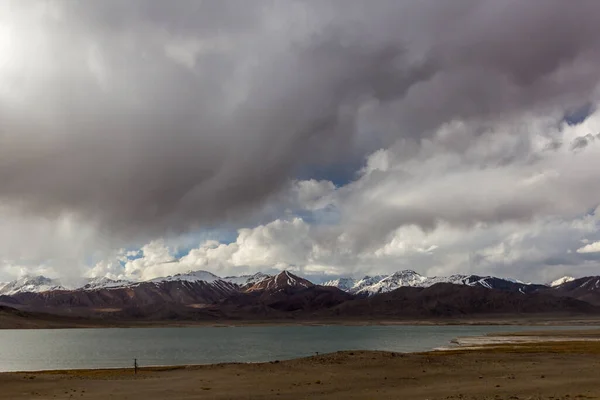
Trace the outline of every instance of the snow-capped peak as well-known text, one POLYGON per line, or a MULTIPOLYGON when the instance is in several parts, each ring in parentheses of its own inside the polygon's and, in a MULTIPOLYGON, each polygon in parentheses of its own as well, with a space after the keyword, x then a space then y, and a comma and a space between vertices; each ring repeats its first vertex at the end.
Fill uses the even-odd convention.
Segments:
POLYGON ((426 282, 428 278, 425 277, 412 270, 403 270, 390 275, 384 275, 366 276, 359 280, 355 280, 351 278, 344 277, 326 282, 322 285, 327 286, 333 286, 350 293, 367 294, 373 294, 391 291, 403 286, 427 286, 426 282))
POLYGON ((363 288, 356 291, 356 293, 367 293, 370 295, 377 293, 383 293, 395 290, 401 287, 410 286, 408 287, 427 286, 426 282, 428 278, 421 275, 412 270, 405 270, 397 272, 382 279, 378 282, 372 285, 363 288))
POLYGON ((377 283, 383 279, 387 277, 387 275, 378 275, 370 276, 368 275, 357 281, 350 291, 351 293, 355 293, 359 291, 365 287, 370 286, 377 283))
POLYGON ((565 283, 573 281, 576 278, 569 276, 565 276, 556 280, 555 280, 549 284, 550 287, 554 287, 559 286, 565 283))
POLYGON ((276 280, 283 279, 287 280, 286 281, 287 285, 292 286, 296 285, 307 286, 303 281, 302 279, 292 274, 287 271, 283 271, 276 276, 276 280))
POLYGON ((230 276, 223 278, 223 280, 236 284, 239 286, 243 286, 250 285, 254 284, 271 277, 271 275, 265 274, 261 272, 258 272, 252 275, 230 276))
MULTIPOLYGON (((494 288, 501 288, 509 290, 517 290, 521 292, 528 290, 529 284, 513 279, 498 278, 490 276, 463 275, 439 276, 430 277, 424 276, 412 270, 402 270, 389 275, 367 276, 360 280, 354 282, 354 284, 348 289, 349 284, 353 281, 351 278, 342 278, 323 283, 327 286, 334 286, 353 294, 360 294, 371 295, 393 291, 401 287, 428 287, 440 283, 448 283, 460 285, 475 286, 479 286, 491 289, 494 288)), ((533 290, 533 286, 541 286, 539 285, 531 285, 533 290)))
POLYGON ((134 282, 127 280, 115 280, 105 277, 99 277, 97 278, 92 278, 88 280, 88 282, 80 289, 87 290, 95 290, 112 288, 116 288, 125 287, 133 284, 134 282))
POLYGON ((427 278, 423 276, 412 270, 405 270, 396 272, 387 278, 385 279, 399 281, 411 283, 417 283, 425 281, 427 278))
POLYGON ((322 285, 325 286, 332 286, 344 291, 350 291, 356 284, 356 280, 352 278, 346 277, 340 277, 340 278, 324 282, 322 285))
POLYGON ((276 275, 262 280, 252 285, 247 288, 248 291, 279 290, 292 287, 295 288, 307 288, 314 285, 310 281, 299 277, 287 271, 283 271, 276 275))
POLYGON ((0 295, 12 295, 25 292, 42 292, 54 290, 66 290, 65 286, 62 286, 58 280, 49 278, 42 276, 26 276, 7 283, 0 289, 0 295))
POLYGON ((152 279, 151 281, 156 283, 161 282, 181 281, 194 282, 203 281, 209 283, 213 282, 217 280, 221 280, 221 278, 207 271, 200 270, 198 271, 190 271, 186 273, 180 274, 164 277, 152 279))

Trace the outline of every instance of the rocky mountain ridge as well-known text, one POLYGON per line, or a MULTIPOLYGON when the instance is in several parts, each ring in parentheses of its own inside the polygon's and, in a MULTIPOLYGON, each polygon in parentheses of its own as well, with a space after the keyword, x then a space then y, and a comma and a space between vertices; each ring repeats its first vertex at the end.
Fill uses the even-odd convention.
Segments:
MULTIPOLYGON (((387 275, 366 276, 360 279, 343 277, 323 282, 321 286, 332 286, 352 294, 371 295, 393 291, 401 287, 427 287, 439 283, 451 283, 519 291, 531 291, 546 287, 558 287, 577 279, 567 276, 558 279, 548 284, 538 284, 526 283, 512 279, 490 276, 468 275, 453 275, 445 277, 430 277, 424 276, 412 270, 403 270, 387 275)), ((64 290, 94 290, 134 286, 147 282, 159 283, 180 281, 197 282, 201 281, 209 283, 220 280, 243 287, 255 285, 272 277, 271 275, 260 272, 250 275, 220 277, 208 271, 199 270, 143 281, 138 281, 123 279, 111 279, 106 277, 88 278, 78 285, 63 284, 59 279, 54 279, 41 276, 26 276, 10 282, 0 283, 0 295, 9 295, 28 292, 39 293, 47 291, 64 290)), ((316 284, 303 278, 300 278, 306 286, 316 284)), ((283 274, 292 273, 284 270, 283 274)))
POLYGON ((22 279, 5 285, 0 292, 0 304, 27 311, 79 316, 98 315, 102 318, 143 319, 202 319, 211 320, 226 319, 287 318, 291 316, 336 317, 418 317, 420 312, 425 317, 460 315, 475 313, 524 312, 528 313, 579 312, 584 313, 595 312, 595 305, 600 306, 600 276, 568 280, 554 286, 525 283, 519 281, 488 276, 466 275, 455 275, 448 277, 425 277, 409 269, 389 275, 368 277, 358 280, 343 278, 318 285, 285 270, 276 275, 258 274, 223 278, 206 271, 196 271, 140 282, 103 278, 89 279, 85 285, 72 289, 63 286, 57 281, 42 277, 22 279))
POLYGON ((419 274, 412 270, 402 270, 389 275, 366 276, 358 281, 351 278, 341 278, 323 283, 326 286, 334 286, 353 294, 371 296, 377 294, 390 292, 402 287, 420 287, 425 288, 440 283, 447 283, 471 286, 479 286, 491 289, 499 289, 524 293, 531 292, 548 287, 547 285, 526 283, 511 279, 501 278, 490 276, 466 275, 453 275, 446 277, 427 277, 419 274))

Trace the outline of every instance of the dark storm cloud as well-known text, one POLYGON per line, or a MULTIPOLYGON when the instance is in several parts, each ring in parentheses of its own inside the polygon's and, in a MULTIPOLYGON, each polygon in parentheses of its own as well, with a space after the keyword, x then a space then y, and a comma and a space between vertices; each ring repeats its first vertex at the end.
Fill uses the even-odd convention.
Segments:
POLYGON ((571 144, 571 150, 576 151, 584 149, 586 147, 595 140, 595 137, 591 134, 586 134, 588 135, 578 137, 573 140, 571 144))
POLYGON ((545 146, 544 149, 545 150, 550 151, 554 151, 558 150, 562 147, 563 143, 560 141, 555 141, 552 141, 545 146))
POLYGON ((539 3, 510 1, 336 2, 179 1, 172 3, 150 1, 51 2, 41 6, 12 1, 10 18, 5 21, 16 37, 11 45, 13 60, 0 70, 0 77, 5 83, 0 89, 0 199, 25 211, 49 216, 72 212, 118 234, 158 233, 237 218, 275 193, 302 165, 328 165, 362 155, 376 143, 390 143, 400 137, 422 138, 443 123, 457 119, 473 120, 500 119, 515 113, 550 111, 580 103, 592 95, 600 74, 596 67, 600 50, 599 2, 582 0, 574 4, 552 0, 539 3))

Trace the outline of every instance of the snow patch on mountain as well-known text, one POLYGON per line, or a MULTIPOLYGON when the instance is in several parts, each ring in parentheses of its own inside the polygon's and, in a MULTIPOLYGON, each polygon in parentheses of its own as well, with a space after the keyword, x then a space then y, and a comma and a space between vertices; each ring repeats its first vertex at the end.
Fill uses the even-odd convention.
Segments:
POLYGON ((440 276, 442 277, 429 277, 426 283, 429 286, 439 283, 447 283, 456 284, 471 285, 468 281, 469 275, 454 274, 446 277, 440 276))
POLYGON ((565 276, 556 280, 555 280, 548 285, 551 287, 556 287, 568 282, 575 280, 575 278, 570 276, 565 276))
MULTIPOLYGON (((402 287, 428 287, 438 283, 447 283, 523 292, 529 292, 544 286, 525 283, 512 279, 499 278, 490 276, 464 275, 453 275, 445 277, 430 277, 424 276, 412 270, 403 270, 390 275, 384 275, 366 276, 361 279, 355 279, 348 277, 343 277, 325 282, 321 285, 336 287, 351 294, 366 295, 370 296, 375 294, 389 292, 402 287)), ((253 275, 231 276, 222 278, 208 271, 199 270, 165 277, 157 278, 147 281, 157 285, 163 282, 184 282, 191 283, 202 282, 229 290, 239 288, 250 291, 259 290, 277 290, 290 287, 305 288, 314 285, 309 281, 287 271, 283 271, 274 276, 259 272, 253 275)), ((86 279, 82 285, 67 286, 55 279, 51 279, 41 276, 28 276, 4 284, 0 282, 0 295, 12 295, 25 292, 42 292, 54 290, 95 290, 130 287, 144 283, 122 279, 118 280, 105 277, 86 279)), ((553 287, 575 280, 571 277, 563 277, 549 284, 553 287)), ((600 282, 593 283, 600 289, 600 282)))
POLYGON ((282 272, 278 275, 284 274, 284 276, 286 280, 287 285, 292 286, 298 285, 306 287, 308 286, 307 284, 301 281, 295 276, 287 271, 282 272))
POLYGON ((232 284, 240 286, 250 286, 272 277, 272 276, 259 272, 253 275, 249 275, 237 277, 222 278, 208 271, 199 270, 170 276, 157 278, 147 281, 135 281, 123 279, 113 279, 105 277, 86 278, 78 281, 76 284, 67 286, 63 284, 57 279, 52 279, 42 276, 27 276, 14 281, 4 283, 0 283, 0 295, 14 295, 20 293, 30 292, 37 293, 55 290, 81 290, 90 291, 106 289, 112 289, 136 286, 145 282, 150 282, 155 284, 159 284, 163 282, 185 282, 190 283, 203 282, 218 287, 222 287, 228 290, 233 288, 232 284))
POLYGON ((357 281, 350 291, 350 293, 355 293, 366 287, 368 287, 377 283, 383 279, 387 277, 387 275, 376 275, 374 276, 366 276, 361 279, 357 281))
POLYGON ((587 277, 579 279, 577 283, 578 284, 580 289, 586 289, 586 290, 595 292, 600 290, 600 278, 597 276, 590 276, 592 277, 587 277))
POLYGON ((205 281, 203 282, 211 283, 218 280, 221 280, 221 278, 207 271, 200 270, 198 271, 190 271, 186 273, 178 274, 170 276, 152 279, 150 282, 158 283, 163 282, 183 281, 192 282, 205 281))
POLYGON ((37 293, 55 290, 67 290, 58 280, 47 278, 43 276, 26 276, 7 283, 0 289, 0 295, 13 295, 26 292, 33 292, 37 293))
POLYGON ((307 288, 313 286, 311 282, 303 278, 301 278, 287 271, 283 271, 278 274, 262 280, 252 285, 248 286, 246 290, 249 292, 266 290, 269 291, 277 291, 289 288, 307 288))
POLYGON ((126 280, 115 280, 105 277, 100 277, 98 278, 92 278, 88 280, 86 284, 81 287, 81 289, 86 290, 95 290, 117 288, 121 288, 133 285, 137 282, 126 280))
POLYGON ((357 282, 355 279, 342 277, 334 280, 327 281, 322 284, 324 286, 330 286, 335 287, 341 290, 348 292, 355 286, 357 282))
POLYGON ((378 293, 383 293, 391 291, 403 286, 428 286, 427 281, 429 278, 423 276, 411 270, 403 270, 390 275, 384 275, 366 276, 361 279, 357 280, 345 277, 333 280, 323 283, 324 286, 332 286, 353 294, 365 294, 372 295, 378 293))
MULTIPOLYGON (((445 277, 426 277, 412 270, 403 270, 390 275, 380 275, 372 277, 368 276, 354 283, 351 287, 347 288, 348 284, 353 279, 349 278, 342 278, 324 283, 327 286, 334 286, 353 294, 365 294, 369 296, 380 293, 384 293, 392 291, 402 287, 428 287, 440 283, 447 283, 471 286, 479 286, 491 289, 496 288, 505 288, 515 285, 519 285, 528 286, 529 284, 513 279, 498 278, 489 276, 463 275, 458 274, 445 277)), ((522 288, 514 289, 523 293, 522 288)))
POLYGON ((230 282, 238 285, 239 286, 243 286, 252 285, 272 277, 271 275, 265 274, 261 272, 252 275, 230 276, 223 278, 224 281, 230 282))
POLYGON ((430 286, 427 278, 411 270, 405 270, 397 272, 382 279, 380 281, 369 286, 366 286, 356 291, 357 294, 366 293, 370 295, 389 292, 401 287, 421 287, 430 286))

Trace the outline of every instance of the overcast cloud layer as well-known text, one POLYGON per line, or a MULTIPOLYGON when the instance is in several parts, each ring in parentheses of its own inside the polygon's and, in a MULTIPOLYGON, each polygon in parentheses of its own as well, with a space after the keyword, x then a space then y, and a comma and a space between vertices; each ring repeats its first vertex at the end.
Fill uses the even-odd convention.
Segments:
POLYGON ((292 269, 307 275, 360 275, 409 268, 432 275, 462 272, 487 273, 539 281, 565 274, 597 274, 600 249, 596 211, 600 197, 600 116, 597 112, 600 56, 600 4, 596 0, 527 2, 509 0, 399 1, 182 1, 3 1, 0 7, 0 280, 38 271, 52 276, 107 275, 142 279, 200 268, 224 274, 292 269), (310 179, 312 171, 337 171, 347 165, 363 165, 350 183, 310 179), (208 233, 217 230, 234 231, 233 240, 222 243, 208 233), (568 124, 564 117, 582 112, 590 115, 580 124, 568 124))

